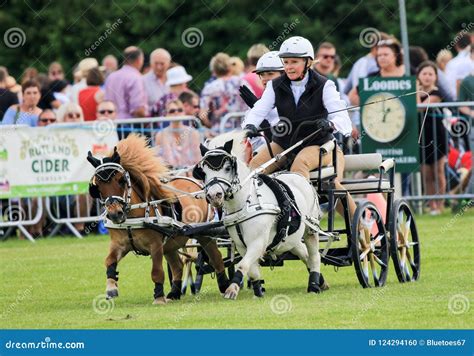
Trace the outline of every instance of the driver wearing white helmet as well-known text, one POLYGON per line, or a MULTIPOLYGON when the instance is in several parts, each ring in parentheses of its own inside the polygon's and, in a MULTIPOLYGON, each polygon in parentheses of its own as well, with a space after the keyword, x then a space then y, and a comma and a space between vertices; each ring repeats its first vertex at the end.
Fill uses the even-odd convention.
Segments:
MULTIPOLYGON (((254 71, 259 77, 264 88, 265 88, 268 82, 281 76, 284 72, 283 63, 278 55, 279 51, 272 51, 264 54, 258 61, 254 71)), ((265 120, 260 124, 260 128, 264 130, 264 134, 271 140, 272 135, 271 134, 270 126, 275 126, 279 121, 279 116, 275 107, 269 113, 265 120)), ((251 109, 258 100, 258 99, 247 86, 242 86, 240 89, 240 94, 242 98, 251 109)), ((246 125, 245 120, 242 124, 242 128, 246 125)))
MULTIPOLYGON (((347 112, 345 102, 341 99, 334 82, 310 69, 314 59, 314 50, 309 40, 299 36, 295 36, 283 41, 278 56, 283 61, 284 75, 268 82, 262 96, 248 113, 244 122, 249 137, 259 136, 258 129, 264 119, 268 117, 271 111, 276 108, 280 117, 282 130, 273 129, 273 140, 270 147, 275 155, 318 130, 317 135, 294 151, 296 156, 291 165, 291 171, 299 173, 309 179, 309 172, 317 168, 319 164, 319 154, 320 146, 333 138, 333 132, 337 131, 346 136, 351 135, 352 125, 347 112), (341 111, 328 115, 328 113, 343 109, 341 111)), ((269 151, 263 149, 249 162, 250 168, 256 168, 271 159, 269 151)), ((337 171, 336 188, 343 189, 339 182, 342 178, 344 166, 344 159, 342 151, 337 149, 337 171)), ((265 173, 270 173, 280 168, 285 158, 266 169, 265 173)), ((332 161, 332 152, 323 156, 323 165, 329 165, 332 161)), ((349 195, 349 209, 352 216, 355 211, 355 204, 349 195)))

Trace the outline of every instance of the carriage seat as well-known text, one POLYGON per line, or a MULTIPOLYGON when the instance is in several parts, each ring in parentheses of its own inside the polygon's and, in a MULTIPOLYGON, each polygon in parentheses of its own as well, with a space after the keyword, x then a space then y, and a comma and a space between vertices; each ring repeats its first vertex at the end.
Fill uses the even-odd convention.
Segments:
MULTIPOLYGON (((345 155, 345 159, 344 172, 378 170, 381 175, 394 167, 394 159, 388 159, 382 162, 382 155, 378 153, 367 153, 369 154, 345 155)), ((354 179, 344 179, 341 183, 348 192, 369 192, 383 190, 391 188, 390 180, 386 178, 382 177, 382 179, 378 178, 354 179)), ((336 173, 333 164, 321 168, 321 180, 327 180, 335 177, 336 173)), ((335 149, 335 141, 330 141, 321 146, 322 153, 325 154, 330 151, 335 149)), ((310 172, 310 181, 318 181, 320 178, 319 169, 310 172)))
POLYGON ((368 153, 370 154, 347 155, 345 157, 345 172, 356 171, 364 171, 377 170, 381 176, 381 178, 350 179, 345 179, 341 181, 343 187, 350 192, 363 192, 365 193, 389 189, 391 188, 390 180, 384 177, 384 173, 393 168, 395 163, 393 159, 388 159, 382 162, 382 156, 378 153, 368 153))

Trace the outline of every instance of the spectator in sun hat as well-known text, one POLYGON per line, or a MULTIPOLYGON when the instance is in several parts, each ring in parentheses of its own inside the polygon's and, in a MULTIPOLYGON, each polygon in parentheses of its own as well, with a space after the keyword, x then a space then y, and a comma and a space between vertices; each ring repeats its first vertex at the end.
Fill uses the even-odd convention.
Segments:
POLYGON ((145 88, 148 96, 148 104, 151 109, 154 106, 162 96, 169 93, 169 85, 166 84, 167 78, 166 73, 170 67, 171 61, 171 54, 165 49, 159 48, 150 53, 150 71, 143 76, 145 88))
POLYGON ((166 105, 168 101, 177 99, 181 93, 189 90, 187 84, 192 80, 192 76, 188 74, 183 66, 176 66, 169 69, 166 73, 166 77, 167 79, 166 84, 169 88, 169 93, 162 96, 155 105, 153 109, 152 115, 157 116, 165 116, 166 112, 166 105))
POLYGON ((72 86, 69 94, 70 96, 70 100, 75 103, 78 103, 78 98, 79 92, 87 87, 86 78, 88 73, 91 69, 99 67, 98 61, 94 58, 85 58, 79 62, 77 71, 74 73, 81 76, 81 80, 77 83, 72 86))
POLYGON ((119 119, 139 117, 140 118, 147 116, 148 109, 147 96, 141 72, 144 62, 144 56, 143 52, 140 48, 133 46, 129 46, 124 51, 124 63, 122 68, 110 74, 107 78, 105 84, 105 99, 113 101, 117 107, 117 118, 119 119))

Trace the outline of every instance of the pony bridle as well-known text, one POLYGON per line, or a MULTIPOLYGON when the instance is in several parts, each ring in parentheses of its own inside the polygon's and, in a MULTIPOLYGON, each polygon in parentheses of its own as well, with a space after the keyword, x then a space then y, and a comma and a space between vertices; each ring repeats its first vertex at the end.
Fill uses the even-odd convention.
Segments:
POLYGON ((240 181, 237 174, 237 161, 235 157, 224 150, 220 148, 209 150, 198 164, 198 167, 202 169, 204 165, 208 166, 212 171, 220 171, 226 162, 230 162, 232 171, 231 173, 232 177, 230 181, 224 178, 216 177, 212 178, 209 182, 206 183, 205 188, 206 196, 208 190, 213 186, 217 184, 220 186, 224 194, 224 200, 228 200, 233 198, 233 194, 240 189, 240 181), (221 186, 225 184, 225 187, 221 186))
POLYGON ((100 198, 101 202, 107 207, 107 206, 117 202, 121 205, 123 210, 127 216, 130 211, 131 207, 130 202, 131 204, 132 187, 129 173, 118 163, 106 162, 108 163, 103 163, 97 167, 94 174, 94 178, 106 183, 110 182, 113 177, 118 173, 122 173, 125 179, 127 187, 122 196, 117 196, 115 195, 109 196, 104 199, 100 198))

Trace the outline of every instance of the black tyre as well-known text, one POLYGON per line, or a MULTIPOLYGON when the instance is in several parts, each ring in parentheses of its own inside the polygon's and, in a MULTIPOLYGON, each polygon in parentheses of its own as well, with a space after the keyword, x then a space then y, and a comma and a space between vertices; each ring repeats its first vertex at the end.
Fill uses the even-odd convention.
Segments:
POLYGON ((418 280, 420 276, 420 245, 414 216, 409 206, 405 200, 402 199, 394 201, 393 208, 390 218, 389 231, 390 229, 390 252, 398 279, 401 283, 418 280))
POLYGON ((358 206, 354 215, 351 230, 351 253, 353 262, 359 282, 365 288, 376 287, 380 287, 384 285, 386 281, 388 271, 389 255, 389 246, 388 239, 383 220, 381 214, 373 203, 365 201, 358 206))

